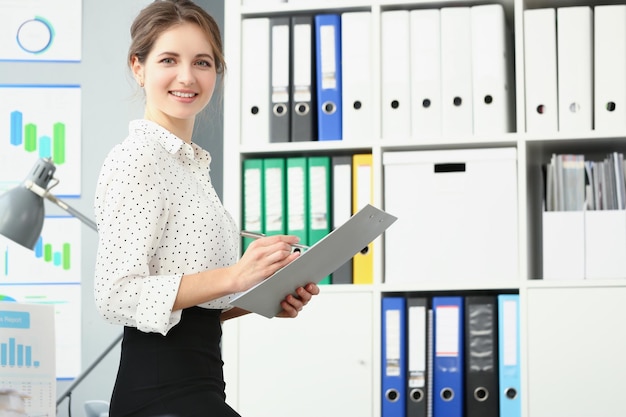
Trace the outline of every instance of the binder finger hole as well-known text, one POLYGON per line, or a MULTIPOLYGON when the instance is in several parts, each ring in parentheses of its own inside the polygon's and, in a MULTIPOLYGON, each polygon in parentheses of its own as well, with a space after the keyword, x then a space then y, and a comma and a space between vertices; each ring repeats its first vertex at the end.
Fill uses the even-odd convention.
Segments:
POLYGON ((395 109, 399 108, 399 101, 397 100, 393 100, 391 103, 391 108, 395 109))
POLYGON ((615 110, 616 106, 615 102, 609 102, 606 104, 606 108, 609 112, 613 112, 615 110))
POLYGON ((537 106, 536 110, 538 114, 544 114, 545 110, 545 106, 544 105, 541 105, 537 106))
POLYGON ((361 109, 362 105, 361 101, 358 100, 353 103, 353 107, 356 111, 357 110, 361 109))
POLYGON ((445 401, 451 401, 454 397, 454 392, 452 389, 448 388, 443 388, 440 393, 440 397, 445 401))
POLYGON ((421 402, 424 398, 424 394, 422 390, 420 389, 412 389, 410 393, 410 397, 411 401, 416 402, 416 403, 421 402))
POLYGON ((367 246, 363 248, 360 252, 361 254, 366 255, 369 251, 369 246, 367 246))
POLYGON ((296 114, 303 116, 308 114, 310 109, 309 105, 306 103, 300 103, 296 105, 295 110, 296 114))
POLYGON ((506 398, 511 399, 515 399, 517 396, 517 390, 514 388, 509 388, 505 390, 505 394, 506 398))
POLYGON ((325 102, 322 107, 324 113, 329 114, 329 115, 335 113, 336 109, 336 106, 331 102, 325 102))
POLYGON ((458 107, 461 106, 462 102, 462 98, 457 96, 458 97, 454 97, 453 102, 454 106, 458 107))
POLYGON ((259 109, 258 106, 252 106, 250 110, 251 114, 255 115, 259 113, 259 109))
POLYGON ((393 389, 390 389, 386 391, 385 395, 387 400, 391 402, 395 402, 398 401, 399 398, 399 394, 397 390, 393 389))
POLYGON ((429 108, 431 105, 431 100, 427 98, 423 100, 422 105, 425 108, 429 108))
POLYGON ((575 113, 577 113, 580 109, 580 105, 577 103, 571 103, 569 107, 570 112, 575 113))
POLYGON ((479 387, 474 390, 474 397, 477 401, 481 402, 485 401, 489 397, 489 393, 487 389, 483 387, 479 387))
POLYGON ((277 116, 282 116, 286 114, 286 107, 284 104, 280 103, 279 104, 275 104, 273 108, 273 113, 277 116))
POLYGON ((485 105, 486 104, 491 104, 493 101, 493 97, 490 95, 486 95, 484 98, 485 105))

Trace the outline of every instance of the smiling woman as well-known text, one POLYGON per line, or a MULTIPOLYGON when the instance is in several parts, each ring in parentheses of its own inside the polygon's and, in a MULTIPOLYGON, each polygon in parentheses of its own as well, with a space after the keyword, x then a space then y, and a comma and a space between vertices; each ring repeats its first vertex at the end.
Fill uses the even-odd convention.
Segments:
MULTIPOLYGON (((236 293, 249 289, 298 257, 290 248, 299 241, 295 236, 272 236, 258 239, 239 257, 239 230, 214 191, 209 174, 210 154, 192 141, 195 119, 211 100, 218 77, 225 69, 220 35, 216 22, 204 10, 189 0, 157 0, 141 11, 132 25, 128 64, 139 85, 145 89, 145 119, 130 122, 128 137, 111 151, 102 166, 96 189, 95 211, 99 234, 94 287, 97 308, 106 321, 124 326, 121 358, 109 412, 109 416, 239 416, 225 402, 221 352, 221 321, 249 313, 228 304, 236 293)), ((280 317, 295 317, 320 289, 310 282, 282 300, 280 317)))

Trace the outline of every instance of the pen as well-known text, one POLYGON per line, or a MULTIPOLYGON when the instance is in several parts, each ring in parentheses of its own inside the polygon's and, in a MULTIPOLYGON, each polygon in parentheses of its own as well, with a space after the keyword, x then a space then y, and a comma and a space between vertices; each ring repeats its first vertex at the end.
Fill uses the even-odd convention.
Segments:
MULTIPOLYGON (((265 234, 247 231, 241 231, 240 234, 242 237, 246 237, 254 239, 256 239, 267 236, 265 234)), ((309 249, 309 247, 304 245, 298 244, 292 244, 291 246, 295 248, 305 250, 309 249)))

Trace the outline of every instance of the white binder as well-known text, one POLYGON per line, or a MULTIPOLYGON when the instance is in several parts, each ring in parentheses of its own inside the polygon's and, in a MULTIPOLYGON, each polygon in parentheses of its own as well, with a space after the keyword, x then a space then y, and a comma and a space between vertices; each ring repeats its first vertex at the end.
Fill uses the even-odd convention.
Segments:
POLYGON ((413 138, 434 137, 441 137, 441 54, 440 13, 439 9, 418 9, 410 11, 410 46, 411 68, 411 130, 413 138))
POLYGON ((410 81, 409 10, 404 10, 382 11, 381 43, 382 89, 382 137, 387 140, 409 139, 411 132, 411 104, 410 81))
POLYGON ((470 7, 449 7, 441 9, 441 38, 442 126, 443 135, 469 135, 473 134, 472 97, 472 65, 470 7))
POLYGON ((250 144, 259 145, 269 142, 269 123, 270 119, 269 104, 269 78, 270 67, 269 62, 270 51, 269 18, 249 18, 242 21, 241 90, 241 143, 246 145, 250 144))
POLYGON ((556 11, 554 8, 524 10, 524 51, 526 131, 530 133, 556 133, 558 129, 557 68, 556 33, 556 11))
POLYGON ((626 127, 626 5, 599 5, 594 7, 594 78, 594 98, 595 102, 594 109, 594 120, 595 130, 623 133, 626 127))
POLYGON ((513 51, 509 49, 509 34, 506 25, 504 10, 501 4, 471 6, 471 21, 473 96, 473 134, 496 133, 504 133, 512 131, 511 93, 515 87, 512 80, 509 76, 513 51))
POLYGON ((341 15, 342 69, 343 73, 342 80, 342 102, 343 108, 342 141, 363 141, 367 139, 372 139, 372 122, 374 118, 372 110, 372 76, 371 71, 372 65, 371 12, 346 12, 341 15))
POLYGON ((557 65, 559 121, 559 131, 570 132, 578 132, 591 131, 593 127, 593 41, 593 13, 591 7, 587 6, 557 8, 557 65))

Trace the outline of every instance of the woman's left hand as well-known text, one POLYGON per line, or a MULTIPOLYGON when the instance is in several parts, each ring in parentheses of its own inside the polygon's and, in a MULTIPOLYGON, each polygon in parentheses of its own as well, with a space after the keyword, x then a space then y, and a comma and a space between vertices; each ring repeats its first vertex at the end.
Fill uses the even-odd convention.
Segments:
POLYGON ((281 303, 282 311, 275 317, 291 318, 295 318, 307 303, 311 300, 313 296, 319 294, 320 291, 318 286, 312 282, 302 287, 296 289, 297 297, 290 293, 281 303))

